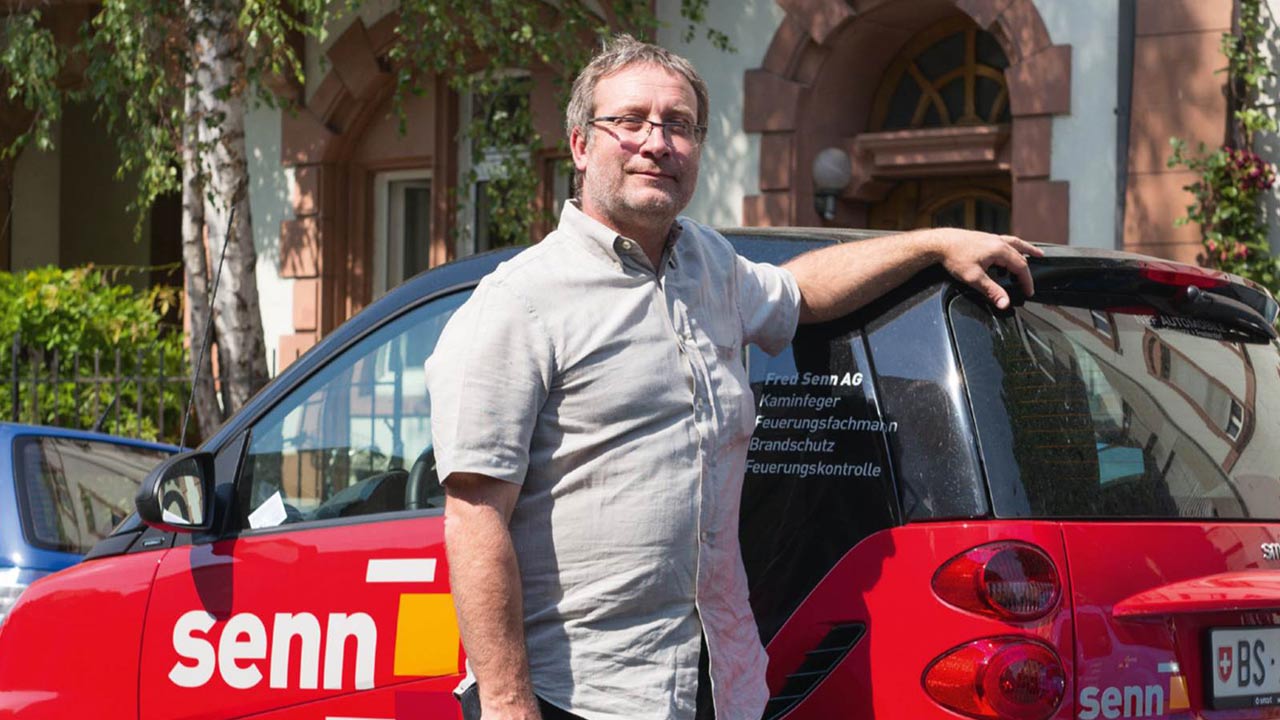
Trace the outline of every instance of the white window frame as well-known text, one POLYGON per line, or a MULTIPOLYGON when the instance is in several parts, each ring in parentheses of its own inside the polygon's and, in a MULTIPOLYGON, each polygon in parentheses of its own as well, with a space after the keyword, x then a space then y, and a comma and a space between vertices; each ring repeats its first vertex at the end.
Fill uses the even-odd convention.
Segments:
MULTIPOLYGON (((432 173, 429 167, 381 172, 376 174, 374 180, 374 226, 372 296, 376 299, 387 292, 389 273, 403 256, 403 228, 398 227, 403 215, 403 197, 391 198, 391 185, 395 182, 419 180, 432 181, 432 173)), ((404 268, 399 268, 400 275, 404 275, 404 268)), ((401 277, 400 282, 408 278, 401 277)), ((431 192, 436 191, 432 185, 431 192)))

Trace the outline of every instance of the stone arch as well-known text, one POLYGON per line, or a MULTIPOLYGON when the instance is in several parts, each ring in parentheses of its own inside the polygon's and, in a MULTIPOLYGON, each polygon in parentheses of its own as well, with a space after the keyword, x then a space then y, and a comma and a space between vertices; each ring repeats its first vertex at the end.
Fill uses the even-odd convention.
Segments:
POLYGON ((1006 72, 1012 118, 1007 138, 966 139, 967 146, 949 148, 1011 174, 1013 203, 1012 231, 1050 242, 1067 243, 1068 183, 1049 180, 1053 116, 1070 113, 1071 46, 1054 45, 1032 0, 924 0, 908 3, 885 0, 776 0, 787 13, 770 43, 761 67, 745 73, 744 131, 761 134, 759 194, 744 198, 743 223, 750 225, 819 225, 822 221, 814 209, 810 167, 817 151, 830 145, 845 148, 853 159, 854 180, 842 196, 837 224, 865 224, 867 203, 882 198, 889 186, 865 151, 853 142, 866 128, 873 98, 887 64, 915 33, 944 17, 963 14, 997 38, 1010 63, 1006 72))
POLYGON ((453 212, 449 189, 456 179, 457 98, 444 81, 436 78, 420 108, 431 116, 431 138, 404 156, 371 169, 361 164, 356 156, 371 130, 388 121, 384 111, 395 88, 395 78, 387 59, 398 15, 392 12, 368 27, 359 17, 341 33, 325 53, 330 68, 308 99, 299 87, 290 90, 294 102, 282 114, 282 165, 295 171, 291 198, 295 218, 282 222, 280 233, 280 276, 293 279, 293 334, 280 338, 280 366, 284 366, 371 300, 369 225, 372 209, 366 186, 371 171, 413 166, 428 162, 442 186, 432 194, 430 260, 433 265, 449 260, 449 221, 453 212))

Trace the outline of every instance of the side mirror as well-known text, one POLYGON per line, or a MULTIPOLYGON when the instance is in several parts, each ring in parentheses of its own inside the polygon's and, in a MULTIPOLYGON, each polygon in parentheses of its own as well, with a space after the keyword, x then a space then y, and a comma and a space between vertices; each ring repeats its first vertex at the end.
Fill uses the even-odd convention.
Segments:
POLYGON ((177 455, 167 460, 151 471, 141 484, 136 497, 136 505, 140 518, 150 526, 169 532, 187 532, 206 531, 212 528, 212 506, 214 471, 214 458, 209 452, 195 451, 177 455))

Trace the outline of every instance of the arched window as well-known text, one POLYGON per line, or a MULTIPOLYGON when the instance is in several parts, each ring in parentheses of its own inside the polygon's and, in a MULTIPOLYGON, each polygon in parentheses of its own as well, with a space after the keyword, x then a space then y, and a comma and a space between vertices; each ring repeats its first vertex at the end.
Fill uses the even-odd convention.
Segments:
POLYGON ((1007 199, 994 192, 975 189, 944 197, 926 208, 920 224, 929 227, 954 227, 977 230, 1008 235, 1010 227, 1010 205, 1007 199))
POLYGON ((966 18, 953 18, 927 29, 908 44, 886 73, 876 98, 871 127, 873 131, 943 127, 957 125, 997 124, 1009 122, 1009 97, 1003 71, 1010 65, 995 36, 980 29, 966 18))

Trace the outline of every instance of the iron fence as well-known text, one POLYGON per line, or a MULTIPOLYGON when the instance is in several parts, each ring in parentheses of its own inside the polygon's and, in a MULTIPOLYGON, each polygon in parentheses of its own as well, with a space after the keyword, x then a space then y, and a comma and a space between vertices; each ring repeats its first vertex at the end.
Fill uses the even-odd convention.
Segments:
POLYGON ((150 347, 117 347, 105 351, 98 349, 90 353, 67 353, 24 345, 21 336, 14 334, 8 356, 0 361, 0 391, 7 394, 9 401, 7 421, 94 430, 142 438, 178 443, 190 379, 184 362, 161 343, 150 347))

